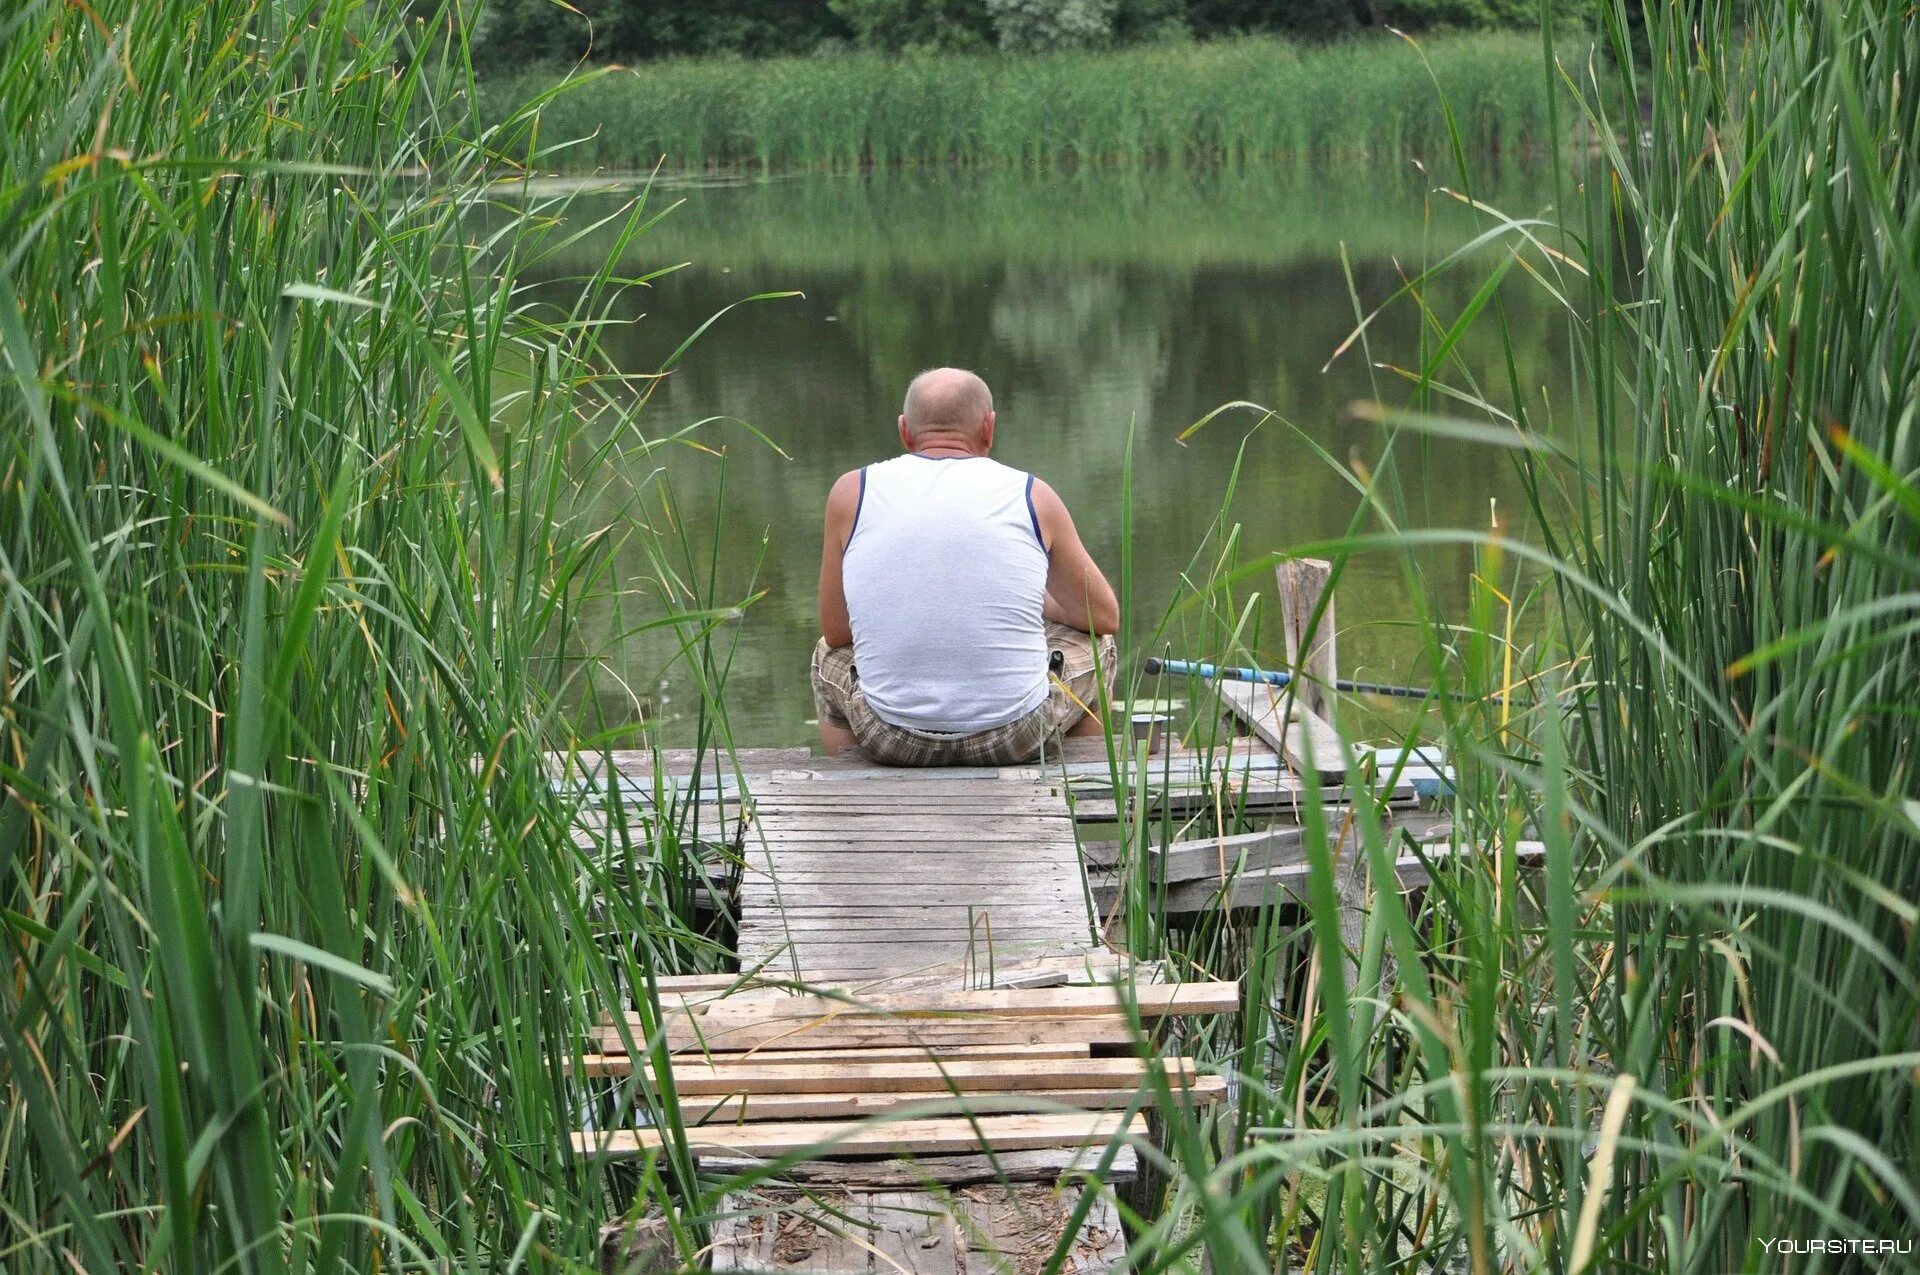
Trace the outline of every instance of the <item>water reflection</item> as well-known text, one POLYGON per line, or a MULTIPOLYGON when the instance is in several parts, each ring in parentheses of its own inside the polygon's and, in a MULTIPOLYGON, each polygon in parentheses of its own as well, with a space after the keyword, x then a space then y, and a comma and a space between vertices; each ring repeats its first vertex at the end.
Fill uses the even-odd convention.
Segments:
MULTIPOLYGON (((1313 449, 1342 462, 1377 463, 1379 434, 1344 415, 1356 398, 1405 399, 1405 382, 1373 363, 1415 367, 1438 338, 1404 305, 1370 327, 1368 345, 1321 369, 1355 324, 1355 294, 1370 307, 1485 222, 1413 172, 1219 171, 1200 179, 1172 170, 1112 175, 916 174, 805 177, 674 193, 686 202, 637 244, 634 267, 694 263, 627 298, 608 351, 625 371, 652 371, 708 316, 752 293, 793 288, 805 295, 740 307, 722 318, 656 389, 646 413, 653 433, 711 415, 743 418, 778 443, 786 458, 735 426, 715 425, 701 436, 724 457, 685 452, 665 462, 702 570, 713 551, 720 599, 765 589, 733 634, 728 703, 736 739, 753 745, 806 742, 812 713, 805 668, 813 633, 821 501, 837 474, 890 453, 901 391, 915 371, 944 362, 976 368, 994 388, 1001 422, 997 457, 1045 476, 1068 502, 1090 547, 1111 572, 1119 563, 1122 472, 1133 430, 1136 615, 1157 616, 1215 518, 1242 440, 1246 461, 1230 511, 1251 553, 1342 534, 1355 516, 1356 490, 1313 449), (1250 418, 1222 419, 1182 445, 1180 431, 1235 398, 1271 405, 1285 417, 1246 436, 1250 418)), ((1523 515, 1522 496, 1509 460, 1494 449, 1433 441, 1401 443, 1398 471, 1416 524, 1484 527, 1496 505, 1510 526, 1523 515)), ((1405 586, 1397 566, 1377 559, 1354 562, 1340 592, 1341 664, 1355 675, 1395 681, 1416 672, 1404 630, 1405 586)), ((1538 289, 1507 287, 1504 299, 1526 394, 1540 402, 1567 402, 1564 345, 1538 289)), ((676 645, 657 633, 622 640, 590 690, 609 721, 632 720, 630 688, 656 687, 676 645)), ((1498 330, 1482 323, 1460 341, 1448 379, 1508 399, 1498 330)), ((1489 198, 1512 210, 1536 213, 1549 199, 1546 174, 1502 173, 1489 198)), ((1444 323, 1467 307, 1486 266, 1435 280, 1425 296, 1444 323)), ((1456 601, 1463 597, 1471 558, 1458 551, 1426 564, 1456 601)), ((693 700, 685 670, 667 670, 670 715, 693 700)), ((605 612, 589 624, 603 642, 640 615, 605 612)), ((621 563, 642 595, 652 570, 637 553, 621 563)), ((603 517, 632 516, 609 495, 603 517)), ((583 200, 580 217, 607 211, 583 200)))

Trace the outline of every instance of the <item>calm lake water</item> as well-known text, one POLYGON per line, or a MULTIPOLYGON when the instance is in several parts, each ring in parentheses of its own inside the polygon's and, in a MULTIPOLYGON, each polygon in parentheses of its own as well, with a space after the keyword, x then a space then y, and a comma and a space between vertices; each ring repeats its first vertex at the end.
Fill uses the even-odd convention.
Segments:
MULTIPOLYGON (((653 388, 641 421, 650 438, 714 417, 693 435, 707 451, 675 446, 632 457, 594 499, 609 523, 643 516, 670 533, 672 590, 689 603, 759 596, 717 639, 733 739, 744 746, 811 741, 807 656, 814 638, 821 504, 836 475, 896 452, 895 421, 905 383, 923 367, 952 363, 979 370, 996 392, 999 460, 1042 475, 1062 493, 1093 553, 1118 583, 1130 439, 1134 635, 1145 640, 1192 574, 1217 554, 1223 502, 1243 559, 1346 533, 1356 516, 1355 469, 1379 467, 1383 434, 1346 411, 1358 399, 1405 404, 1410 384, 1393 369, 1420 366, 1421 316, 1404 300, 1368 328, 1368 342, 1323 368, 1366 311, 1490 223, 1408 164, 1364 169, 806 175, 652 190, 649 209, 683 201, 625 254, 629 274, 690 263, 626 297, 607 345, 622 371, 657 372, 692 331, 731 305, 653 388), (1192 424, 1235 399, 1274 408, 1275 420, 1232 412, 1181 442, 1192 424), (790 290, 802 295, 735 305, 756 293, 790 290)), ((627 597, 588 616, 587 631, 608 656, 583 693, 608 725, 632 723, 645 696, 667 742, 686 742, 699 682, 675 656, 681 638, 633 628, 658 616, 665 572, 634 540, 620 561, 627 597)), ((1526 532, 1524 496, 1507 451, 1404 434, 1394 456, 1410 524, 1526 532)), ((1401 563, 1375 555, 1353 560, 1337 594, 1344 674, 1393 682, 1418 680, 1401 563)), ((1531 411, 1572 423, 1565 331, 1540 290, 1514 271, 1501 293, 1531 411)), ((1497 325, 1480 322, 1459 345, 1443 380, 1510 403, 1497 325)), ((1521 169, 1490 175, 1474 193, 1515 216, 1551 216, 1551 174, 1521 169)), ((1438 322, 1451 325, 1499 261, 1487 253, 1423 289, 1438 322)), ((1473 555, 1451 550, 1421 558, 1429 585, 1444 607, 1464 605, 1473 555)), ((1190 608, 1161 641, 1177 653, 1212 659, 1218 640, 1190 608)), ((610 213, 633 195, 592 194, 576 201, 576 224, 610 213)), ((589 238, 555 269, 592 269, 606 251, 606 234, 589 238)), ((1240 584, 1236 599, 1272 588, 1264 571, 1240 584)), ((1276 659, 1277 629, 1257 645, 1276 659)))

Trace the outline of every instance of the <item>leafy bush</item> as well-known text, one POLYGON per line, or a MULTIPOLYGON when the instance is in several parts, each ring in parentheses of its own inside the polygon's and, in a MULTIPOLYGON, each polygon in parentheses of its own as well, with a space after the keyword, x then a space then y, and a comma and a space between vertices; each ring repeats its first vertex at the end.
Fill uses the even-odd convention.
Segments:
POLYGON ((1000 47, 1011 52, 1032 53, 1091 47, 1109 42, 1114 34, 1114 0, 986 0, 1000 47))

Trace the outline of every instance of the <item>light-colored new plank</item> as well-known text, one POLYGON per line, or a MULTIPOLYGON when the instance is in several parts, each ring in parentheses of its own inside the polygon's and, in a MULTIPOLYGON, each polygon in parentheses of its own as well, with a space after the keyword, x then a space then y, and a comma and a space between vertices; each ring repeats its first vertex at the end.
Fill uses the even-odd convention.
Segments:
MULTIPOLYGON (((674 1053, 770 1051, 817 1048, 899 1048, 950 1045, 1057 1044, 1123 1045, 1133 1043, 1134 1033, 1118 1012, 1106 1016, 1045 1019, 974 1016, 958 1021, 844 1018, 705 1026, 692 1020, 668 1026, 665 1045, 674 1053)), ((597 1028, 589 1034, 594 1047, 601 1053, 626 1052, 619 1029, 610 1025, 597 1028)))
MULTIPOLYGON (((683 1098, 679 1109, 685 1122, 830 1119, 849 1120, 899 1113, 908 1108, 926 1108, 931 1104, 952 1111, 966 1110, 980 1115, 1054 1111, 1066 1106, 1086 1110, 1119 1110, 1134 1104, 1141 1097, 1138 1084, 1097 1088, 968 1092, 963 1099, 927 1093, 749 1093, 683 1098)), ((1224 1100, 1226 1080, 1215 1076, 1193 1076, 1184 1088, 1176 1084, 1173 1091, 1189 1105, 1204 1106, 1224 1100)))
POLYGON ((951 1020, 960 1015, 1051 1018, 1106 1017, 1128 1004, 1143 1018, 1236 1012, 1240 985, 1230 980, 1140 985, 1074 986, 966 991, 919 991, 904 995, 878 994, 844 1000, 830 997, 759 994, 744 1006, 726 1000, 708 1003, 701 1016, 704 1023, 764 1023, 770 1019, 865 1018, 951 1020))
MULTIPOLYGON (((1082 1020, 1095 1027, 1101 1043, 1114 1043, 1115 1022, 1124 1028, 1121 1006, 1128 1003, 1142 1019, 1238 1012, 1239 985, 1231 982, 1188 983, 893 993, 881 989, 843 999, 823 996, 790 996, 761 989, 742 997, 665 1007, 669 1048, 742 1049, 778 1047, 784 1041, 787 1048, 909 1047, 934 1043, 978 1045, 1088 1043, 1097 1037, 1074 1038, 1071 1025, 1082 1020), (1045 1034, 1021 1040, 1018 1024, 1030 1020, 1045 1034), (861 1039, 827 1039, 837 1033, 860 1035, 861 1039)), ((642 1028, 639 1014, 626 1012, 629 1029, 637 1035, 642 1028)), ((602 1043, 619 1038, 608 1024, 595 1034, 602 1043)))
MULTIPOLYGON (((1087 1058, 1091 1049, 1084 1041, 1032 1044, 977 1045, 790 1050, 769 1055, 760 1052, 714 1053, 709 1060, 721 1065, 772 1058, 788 1063, 849 1061, 866 1062, 902 1062, 929 1059, 1050 1059, 1087 1058)), ((636 1061, 627 1054, 584 1054, 574 1074, 590 1077, 616 1077, 633 1074, 636 1061)))
MULTIPOLYGON (((697 1058, 675 1059, 672 1069, 676 1091, 683 1096, 794 1093, 927 1093, 1021 1091, 1137 1085, 1155 1065, 1142 1058, 946 1060, 869 1063, 844 1062, 788 1064, 776 1061, 711 1064, 697 1058)), ((1194 1073, 1189 1059, 1165 1059, 1165 1073, 1178 1083, 1194 1073)))
MULTIPOLYGON (((813 1185, 896 1187, 955 1187, 998 1182, 1053 1182, 1092 1175, 1109 1184, 1131 1182, 1138 1174, 1138 1154, 1131 1144, 1116 1147, 1094 1146, 1003 1152, 994 1155, 946 1154, 921 1160, 805 1161, 785 1167, 779 1175, 782 1180, 813 1185)), ((701 1170, 720 1176, 740 1176, 766 1167, 767 1161, 760 1158, 711 1152, 698 1155, 701 1170)))
MULTIPOLYGON (((884 1122, 773 1122, 687 1128, 687 1142, 693 1151, 771 1157, 811 1151, 816 1157, 964 1153, 982 1150, 1015 1151, 1100 1144, 1120 1137, 1146 1139, 1149 1130, 1144 1114, 1131 1117, 1105 1112, 990 1116, 973 1119, 948 1117, 884 1122)), ((575 1132, 571 1140, 576 1153, 613 1159, 634 1157, 663 1146, 663 1134, 656 1129, 575 1132)))

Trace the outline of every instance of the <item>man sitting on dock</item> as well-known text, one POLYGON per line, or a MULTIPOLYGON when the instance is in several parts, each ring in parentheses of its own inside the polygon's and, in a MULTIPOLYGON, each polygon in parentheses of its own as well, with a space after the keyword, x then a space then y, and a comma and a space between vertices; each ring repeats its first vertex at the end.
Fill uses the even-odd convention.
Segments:
POLYGON ((828 497, 818 603, 823 636, 813 652, 812 679, 822 742, 829 755, 856 741, 873 762, 899 766, 1019 764, 1058 748, 1063 736, 1098 733, 1096 677, 1113 684, 1118 605, 1112 588, 1081 542, 1069 512, 1049 484, 990 459, 996 420, 989 387, 973 372, 943 367, 920 373, 908 389, 897 429, 906 454, 840 476, 828 497))

